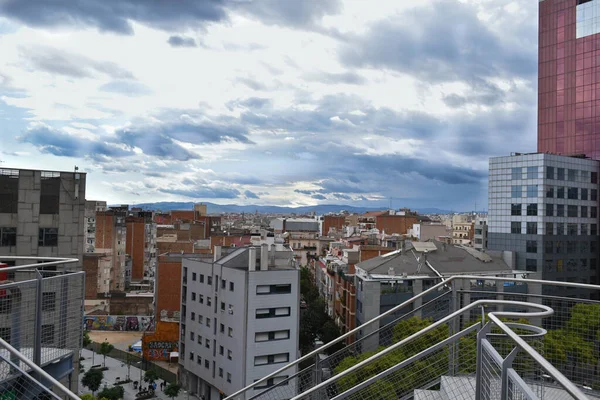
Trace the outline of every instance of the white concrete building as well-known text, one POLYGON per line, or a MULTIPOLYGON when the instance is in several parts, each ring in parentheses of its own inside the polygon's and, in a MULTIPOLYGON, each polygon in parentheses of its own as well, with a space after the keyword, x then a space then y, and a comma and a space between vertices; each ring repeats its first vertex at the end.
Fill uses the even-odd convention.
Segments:
POLYGON ((487 250, 488 246, 488 217, 477 216, 475 222, 473 247, 479 251, 483 251, 487 250))
MULTIPOLYGON (((190 393, 204 396, 206 400, 218 400, 273 372, 297 358, 299 342, 299 327, 300 273, 291 250, 280 244, 270 245, 264 244, 260 247, 240 248, 221 258, 220 247, 215 247, 215 262, 206 262, 201 259, 183 258, 181 319, 180 368, 180 380, 190 393)), ((282 382, 282 377, 257 386, 255 394, 282 382)), ((285 392, 295 392, 293 379, 286 388, 285 392)), ((296 368, 291 368, 287 376, 291 376, 296 373, 296 368)))

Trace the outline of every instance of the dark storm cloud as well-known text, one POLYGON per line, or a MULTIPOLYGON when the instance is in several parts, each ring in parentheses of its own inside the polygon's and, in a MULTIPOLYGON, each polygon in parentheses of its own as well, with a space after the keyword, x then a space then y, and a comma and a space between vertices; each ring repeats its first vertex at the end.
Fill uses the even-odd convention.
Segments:
POLYGON ((43 125, 37 125, 26 130, 18 139, 22 142, 31 144, 38 148, 41 152, 48 153, 58 156, 73 157, 77 157, 88 156, 93 157, 98 156, 123 157, 133 155, 132 151, 126 150, 105 142, 83 139, 59 130, 43 125))
POLYGON ((163 188, 159 189, 160 192, 170 194, 191 198, 197 198, 232 199, 237 198, 241 195, 240 191, 234 188, 220 187, 222 188, 214 188, 206 186, 200 186, 200 187, 188 189, 179 189, 163 188))
POLYGON ((367 83, 367 81, 365 78, 354 72, 349 71, 347 72, 340 73, 318 72, 308 73, 304 75, 304 79, 310 81, 315 81, 327 84, 342 84, 361 85, 367 83))
POLYGON ((244 192, 244 196, 249 199, 259 199, 259 196, 255 193, 249 190, 247 190, 244 192))
POLYGON ((100 75, 105 75, 115 79, 135 79, 132 73, 112 62, 94 60, 81 55, 70 53, 54 48, 43 46, 20 47, 20 54, 22 59, 35 71, 44 71, 53 74, 63 75, 73 78, 88 78, 100 75))
POLYGON ((459 80, 467 81, 475 77, 483 78, 505 76, 534 77, 537 67, 535 49, 513 43, 509 45, 496 35, 481 21, 477 17, 478 8, 455 1, 436 1, 434 4, 415 8, 393 17, 373 23, 364 36, 358 36, 344 44, 340 53, 342 64, 358 67, 384 68, 408 74, 430 82, 439 82, 459 80))
POLYGON ((169 37, 168 42, 172 47, 185 47, 189 48, 192 47, 197 47, 197 44, 194 38, 190 37, 175 35, 169 37))
POLYGON ((224 5, 225 1, 217 0, 198 1, 194 0, 178 0, 175 5, 171 1, 153 0, 86 0, 82 1, 62 0, 26 0, 5 0, 0 3, 0 14, 19 21, 27 25, 38 27, 72 26, 79 27, 93 27, 99 30, 129 35, 133 34, 133 29, 130 21, 134 21, 151 27, 169 31, 201 27, 207 23, 221 21, 227 19, 227 15, 224 5))

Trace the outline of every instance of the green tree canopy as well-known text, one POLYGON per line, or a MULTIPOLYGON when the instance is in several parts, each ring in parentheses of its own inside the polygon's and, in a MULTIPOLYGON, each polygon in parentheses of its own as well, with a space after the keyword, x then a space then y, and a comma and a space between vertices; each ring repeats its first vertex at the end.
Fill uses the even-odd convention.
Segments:
POLYGON ((94 393, 100 387, 102 380, 104 376, 103 372, 99 369, 94 368, 87 371, 84 375, 82 379, 82 384, 86 387, 90 389, 94 393))
POLYGON ((153 383, 160 378, 157 371, 153 369, 150 369, 146 371, 144 375, 144 382, 151 383, 153 383))
POLYGON ((87 348, 92 342, 92 341, 89 336, 89 332, 88 331, 84 331, 83 336, 83 340, 82 345, 83 343, 83 348, 87 348))
POLYGON ((178 396, 181 389, 181 386, 175 383, 169 383, 165 389, 164 391, 165 395, 172 398, 173 399, 178 396))
POLYGON ((105 364, 106 357, 109 353, 113 351, 114 347, 113 345, 105 341, 105 342, 102 343, 98 352, 99 352, 99 354, 103 355, 103 366, 107 366, 105 364))
POLYGON ((108 400, 120 400, 123 398, 124 394, 124 388, 121 386, 116 385, 110 388, 105 388, 98 393, 98 397, 101 398, 105 398, 108 400))

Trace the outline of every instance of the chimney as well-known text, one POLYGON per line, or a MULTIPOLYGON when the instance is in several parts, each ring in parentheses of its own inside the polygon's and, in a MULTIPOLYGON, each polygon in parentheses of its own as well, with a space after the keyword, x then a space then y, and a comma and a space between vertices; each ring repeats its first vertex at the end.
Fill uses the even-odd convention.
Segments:
POLYGON ((264 242, 261 246, 260 261, 260 271, 264 271, 268 270, 269 260, 269 245, 265 243, 264 242))
POLYGON ((214 249, 214 260, 215 262, 219 260, 221 257, 222 251, 222 247, 220 246, 215 246, 214 249))
POLYGON ((388 270, 388 275, 393 276, 395 275, 395 272, 394 267, 390 267, 388 270))
POLYGON ((256 248, 254 247, 250 247, 248 251, 249 257, 249 272, 256 271, 256 248))

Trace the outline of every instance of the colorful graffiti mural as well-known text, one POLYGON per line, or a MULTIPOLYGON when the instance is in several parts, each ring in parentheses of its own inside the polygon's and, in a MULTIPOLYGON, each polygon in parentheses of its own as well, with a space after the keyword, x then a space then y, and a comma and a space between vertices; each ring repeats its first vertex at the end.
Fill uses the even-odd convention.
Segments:
POLYGON ((179 338, 179 323, 171 322, 157 321, 155 332, 142 336, 142 346, 144 355, 146 359, 155 361, 156 360, 171 361, 170 356, 172 352, 178 352, 179 338))
POLYGON ((89 330, 116 331, 134 331, 145 332, 154 331, 155 327, 154 317, 148 316, 114 316, 109 315, 105 316, 84 316, 84 329, 89 330))

